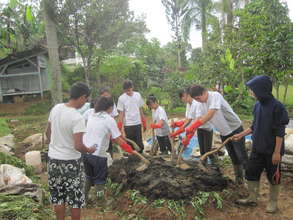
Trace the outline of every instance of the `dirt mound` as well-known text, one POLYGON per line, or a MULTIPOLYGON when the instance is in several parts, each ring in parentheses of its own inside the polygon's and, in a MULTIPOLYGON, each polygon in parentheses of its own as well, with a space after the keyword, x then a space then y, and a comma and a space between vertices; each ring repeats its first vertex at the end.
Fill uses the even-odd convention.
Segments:
POLYGON ((138 158, 134 156, 130 156, 129 158, 124 158, 115 161, 109 170, 109 176, 112 181, 123 184, 123 189, 135 189, 140 191, 144 195, 151 199, 155 199, 162 198, 178 200, 181 199, 188 199, 197 194, 198 191, 220 191, 227 187, 228 180, 222 176, 218 168, 209 168, 206 170, 202 170, 198 164, 198 162, 193 162, 190 164, 191 168, 184 170, 177 168, 170 162, 168 162, 161 158, 148 158, 151 162, 150 166, 145 170, 140 172, 136 170, 141 164, 138 158))

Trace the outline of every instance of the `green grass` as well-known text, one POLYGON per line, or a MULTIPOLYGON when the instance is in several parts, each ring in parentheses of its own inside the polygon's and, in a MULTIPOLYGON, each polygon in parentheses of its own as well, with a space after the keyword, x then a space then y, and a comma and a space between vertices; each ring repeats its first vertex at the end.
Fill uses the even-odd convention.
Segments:
POLYGON ((0 137, 10 134, 10 128, 8 126, 6 119, 2 118, 0 118, 0 137))
MULTIPOLYGON (((289 85, 287 93, 287 96, 285 101, 284 104, 287 105, 293 106, 293 85, 289 85)), ((285 91, 285 87, 284 86, 280 86, 279 93, 279 99, 282 103, 283 101, 283 96, 285 91)), ((276 92, 274 88, 273 93, 276 98, 276 92)))

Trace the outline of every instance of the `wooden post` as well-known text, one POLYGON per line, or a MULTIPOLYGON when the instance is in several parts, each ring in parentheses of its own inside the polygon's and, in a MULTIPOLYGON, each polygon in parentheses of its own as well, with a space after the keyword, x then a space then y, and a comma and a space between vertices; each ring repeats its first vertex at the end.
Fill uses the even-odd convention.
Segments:
POLYGON ((39 56, 37 56, 37 67, 39 79, 39 86, 41 93, 41 99, 43 99, 43 86, 41 72, 40 65, 39 56))

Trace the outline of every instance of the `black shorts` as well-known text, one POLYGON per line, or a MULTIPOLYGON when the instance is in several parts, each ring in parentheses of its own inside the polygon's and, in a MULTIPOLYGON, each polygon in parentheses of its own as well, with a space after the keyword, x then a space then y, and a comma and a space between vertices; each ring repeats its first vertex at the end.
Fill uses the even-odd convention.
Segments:
POLYGON ((73 208, 82 208, 84 205, 84 178, 85 180, 84 173, 84 168, 83 163, 81 159, 75 160, 58 160, 49 158, 48 167, 48 179, 49 189, 51 196, 51 203, 57 205, 65 204, 65 203, 69 205, 73 208))
POLYGON ((85 170, 86 178, 91 181, 92 184, 105 184, 107 179, 108 171, 107 162, 107 158, 103 157, 101 157, 89 154, 85 154, 84 156, 83 154, 85 170))
MULTIPOLYGON (((246 171, 245 173, 247 181, 259 181, 262 173, 265 169, 267 177, 267 178, 269 182, 273 185, 275 185, 276 184, 274 178, 274 176, 278 166, 272 164, 272 154, 261 154, 254 151, 252 151, 249 158, 246 171)), ((281 165, 280 167, 280 176, 281 174, 281 165)))

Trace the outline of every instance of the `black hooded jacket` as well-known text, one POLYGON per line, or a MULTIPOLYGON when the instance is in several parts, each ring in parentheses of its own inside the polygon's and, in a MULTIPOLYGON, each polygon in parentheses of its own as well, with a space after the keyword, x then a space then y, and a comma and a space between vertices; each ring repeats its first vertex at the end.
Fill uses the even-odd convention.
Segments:
MULTIPOLYGON (((253 113, 254 117, 253 123, 251 127, 252 131, 253 150, 259 153, 267 154, 271 154, 274 152, 276 140, 276 136, 280 137, 284 137, 285 133, 285 126, 289 123, 289 119, 288 114, 283 104, 276 100, 272 94, 272 83, 271 79, 267 76, 257 76, 252 79, 245 84, 253 91, 255 95, 258 100, 254 107, 253 113)), ((284 152, 284 141, 283 143, 281 153, 283 156, 284 152)))

